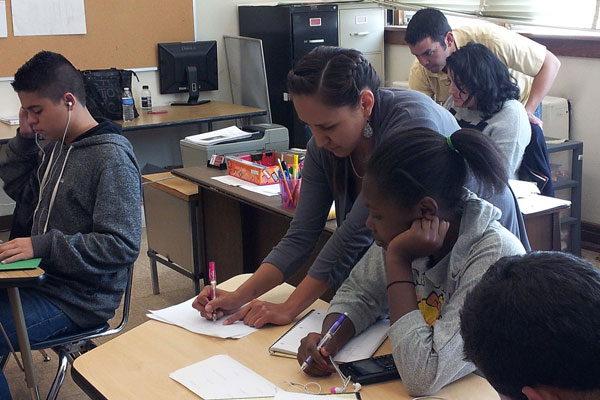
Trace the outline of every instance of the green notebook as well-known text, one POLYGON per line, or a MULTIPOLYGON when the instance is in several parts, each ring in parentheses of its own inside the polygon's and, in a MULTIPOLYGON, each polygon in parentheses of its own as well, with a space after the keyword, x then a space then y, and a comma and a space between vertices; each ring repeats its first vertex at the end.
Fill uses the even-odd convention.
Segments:
POLYGON ((41 258, 32 258, 34 259, 23 260, 5 264, 0 264, 0 271, 15 270, 35 269, 39 266, 41 262, 41 258))

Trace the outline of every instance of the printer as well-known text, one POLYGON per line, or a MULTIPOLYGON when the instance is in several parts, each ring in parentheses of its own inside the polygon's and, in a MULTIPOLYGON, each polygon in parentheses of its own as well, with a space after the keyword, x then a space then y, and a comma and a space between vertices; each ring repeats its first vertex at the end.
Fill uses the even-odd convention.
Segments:
POLYGON ((284 151, 289 149, 289 137, 287 128, 280 125, 267 123, 262 123, 249 126, 243 128, 243 130, 254 132, 250 137, 233 141, 222 143, 206 145, 195 143, 185 138, 180 141, 180 145, 183 167, 201 166, 205 166, 212 155, 237 155, 263 151, 284 151))

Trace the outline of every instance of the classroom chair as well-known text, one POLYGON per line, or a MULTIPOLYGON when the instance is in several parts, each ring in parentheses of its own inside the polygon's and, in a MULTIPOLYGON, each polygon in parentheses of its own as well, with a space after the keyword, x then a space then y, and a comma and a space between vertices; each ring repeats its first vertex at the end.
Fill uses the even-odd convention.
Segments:
MULTIPOLYGON (((68 364, 72 364, 77 357, 97 346, 92 339, 109 336, 118 333, 124 329, 128 321, 133 277, 133 271, 134 267, 132 264, 128 269, 128 279, 124 296, 122 318, 120 322, 115 328, 111 329, 107 322, 102 325, 79 333, 60 337, 56 337, 49 340, 37 343, 31 345, 31 350, 39 350, 44 356, 46 361, 50 360, 44 350, 51 349, 58 355, 58 367, 56 375, 47 396, 47 400, 55 400, 57 396, 65 377, 68 364)), ((0 361, 0 368, 3 368, 10 354, 0 361)))

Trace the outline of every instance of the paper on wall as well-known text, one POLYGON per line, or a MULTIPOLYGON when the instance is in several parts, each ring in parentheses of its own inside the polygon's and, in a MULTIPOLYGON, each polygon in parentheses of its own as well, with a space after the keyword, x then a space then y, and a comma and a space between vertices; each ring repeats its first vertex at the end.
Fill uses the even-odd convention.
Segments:
POLYGON ((11 5, 14 36, 62 35, 77 34, 87 34, 84 4, 84 0, 12 0, 11 5))
POLYGON ((0 38, 6 38, 7 36, 7 21, 6 8, 6 4, 5 0, 0 0, 0 38))

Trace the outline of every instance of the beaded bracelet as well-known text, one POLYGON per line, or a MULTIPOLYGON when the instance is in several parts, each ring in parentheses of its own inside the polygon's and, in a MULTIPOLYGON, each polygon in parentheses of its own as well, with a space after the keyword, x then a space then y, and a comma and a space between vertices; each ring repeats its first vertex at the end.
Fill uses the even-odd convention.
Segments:
POLYGON ((408 283, 412 285, 414 285, 414 283, 413 281, 405 280, 395 280, 397 281, 393 281, 387 284, 386 289, 387 291, 393 285, 397 284, 398 283, 408 283))

